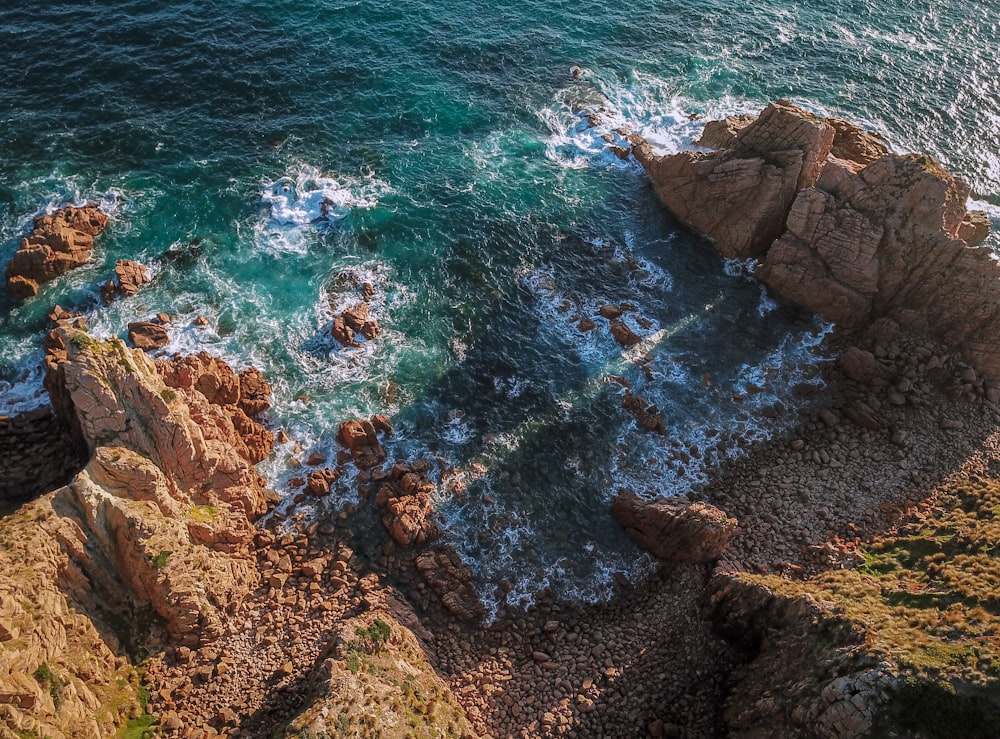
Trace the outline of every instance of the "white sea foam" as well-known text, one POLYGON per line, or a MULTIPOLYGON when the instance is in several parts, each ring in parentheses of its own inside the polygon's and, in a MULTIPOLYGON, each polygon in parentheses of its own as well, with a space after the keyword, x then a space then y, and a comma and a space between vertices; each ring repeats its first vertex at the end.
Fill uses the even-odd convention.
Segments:
POLYGON ((538 111, 537 116, 550 132, 545 141, 547 158, 569 168, 580 168, 597 164, 604 166, 635 166, 618 158, 609 148, 609 143, 628 150, 629 144, 624 135, 632 133, 640 135, 659 153, 673 153, 691 147, 699 137, 705 121, 739 113, 757 113, 761 105, 752 101, 728 97, 707 104, 679 94, 672 83, 652 75, 634 72, 624 81, 617 78, 606 79, 589 70, 584 70, 572 84, 556 93, 552 104, 538 111))
POLYGON ((261 202, 268 206, 269 217, 255 227, 259 245, 270 253, 305 253, 313 239, 309 235, 317 225, 329 224, 345 217, 354 209, 375 207, 382 196, 391 190, 388 184, 372 176, 336 179, 321 173, 319 169, 309 165, 303 165, 291 174, 263 184, 261 192, 261 202))

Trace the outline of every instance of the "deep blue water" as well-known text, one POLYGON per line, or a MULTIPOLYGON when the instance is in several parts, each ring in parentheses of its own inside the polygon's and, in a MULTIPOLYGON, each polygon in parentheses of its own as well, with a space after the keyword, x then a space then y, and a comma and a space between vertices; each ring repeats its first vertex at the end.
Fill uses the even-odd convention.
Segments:
MULTIPOLYGON (((681 492, 700 483, 713 462, 795 419, 802 384, 816 384, 811 351, 824 327, 774 306, 738 264, 726 264, 672 225, 637 169, 607 153, 598 134, 622 126, 641 131, 666 151, 687 145, 706 117, 756 111, 768 100, 785 96, 817 112, 841 115, 881 132, 899 149, 929 151, 966 179, 996 222, 1000 208, 1000 91, 997 8, 974 2, 638 2, 626 6, 533 0, 507 6, 470 0, 333 3, 193 2, 49 3, 39 6, 2 0, 0 21, 0 261, 5 262, 36 213, 67 200, 101 199, 114 217, 89 266, 45 286, 39 297, 17 307, 0 296, 0 404, 6 412, 36 404, 44 316, 55 303, 89 312, 94 334, 123 336, 126 323, 162 310, 174 315, 171 351, 207 350, 264 369, 277 389, 270 423, 293 437, 262 468, 280 492, 296 474, 293 445, 330 452, 339 419, 388 411, 399 428, 392 455, 437 457, 467 489, 442 484, 439 503, 451 540, 478 568, 487 600, 502 579, 517 585, 507 599, 525 598, 545 584, 565 592, 598 597, 616 569, 637 577, 649 563, 620 536, 606 509, 612 494, 625 484, 647 494, 681 492), (373 309, 385 332, 359 349, 343 350, 328 336, 333 310, 355 301, 356 278, 376 284, 373 309), (129 300, 101 307, 95 289, 120 258, 140 259, 156 270, 155 284, 129 300), (622 375, 665 412, 671 435, 666 441, 636 429, 607 375, 622 375), (627 319, 648 342, 624 353, 602 323, 588 335, 575 330, 575 319, 624 300, 637 306, 627 319), (313 223, 323 196, 337 203, 334 221, 313 223), (588 130, 580 112, 600 107, 605 126, 588 130), (759 413, 777 402, 784 412, 775 420, 759 413), (634 361, 644 352, 652 359, 648 376, 634 361), (189 325, 203 313, 210 328, 189 325)), ((319 515, 355 497, 347 479, 319 515)))

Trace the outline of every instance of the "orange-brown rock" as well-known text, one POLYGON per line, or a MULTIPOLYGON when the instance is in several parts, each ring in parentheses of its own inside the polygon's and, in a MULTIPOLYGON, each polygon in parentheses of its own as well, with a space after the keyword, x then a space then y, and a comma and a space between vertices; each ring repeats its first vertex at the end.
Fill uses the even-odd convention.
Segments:
POLYGON ((71 415, 91 453, 91 463, 65 490, 76 509, 83 512, 90 538, 126 584, 126 591, 135 604, 150 604, 166 620, 172 633, 208 639, 221 631, 223 611, 239 603, 258 577, 247 547, 253 532, 249 522, 267 510, 263 481, 252 466, 273 444, 271 433, 247 417, 235 404, 239 396, 226 396, 221 383, 203 380, 208 375, 235 377, 226 364, 201 355, 157 364, 141 351, 129 349, 118 339, 98 343, 79 329, 59 325, 50 339, 47 359, 48 387, 61 384, 70 404, 56 409, 71 415))
POLYGON ((21 300, 37 295, 40 283, 51 280, 87 262, 94 245, 94 238, 108 224, 108 217, 95 202, 84 206, 67 206, 51 214, 36 217, 31 232, 21 240, 19 247, 6 267, 6 277, 8 290, 14 299, 21 300))
POLYGON ((614 320, 610 322, 610 330, 613 337, 621 346, 630 347, 638 344, 643 340, 639 336, 632 331, 626 324, 619 320, 614 320))
POLYGON ((416 558, 415 563, 417 570, 433 589, 447 609, 461 620, 472 622, 482 620, 485 610, 475 589, 473 573, 461 560, 456 551, 451 546, 439 546, 421 553, 416 558))
POLYGON ((714 506, 703 502, 691 502, 684 498, 660 498, 650 501, 641 499, 629 491, 622 491, 615 497, 611 509, 629 537, 654 555, 666 561, 690 563, 702 563, 714 561, 721 556, 738 529, 738 522, 714 506))
POLYGON ((725 136, 714 126, 710 140, 727 146, 711 153, 684 152, 659 158, 640 140, 633 151, 650 175, 661 198, 677 216, 712 239, 717 249, 727 257, 759 257, 758 277, 781 297, 814 311, 846 328, 863 328, 884 317, 891 318, 909 333, 932 337, 959 350, 987 377, 1000 377, 1000 266, 989 249, 974 246, 988 234, 988 221, 983 214, 966 212, 969 187, 926 155, 891 155, 881 138, 840 119, 821 119, 784 101, 769 105, 756 121, 725 136))
POLYGON ((726 117, 727 118, 706 123, 701 136, 693 145, 709 149, 724 149, 731 148, 734 144, 739 131, 754 122, 756 116, 743 114, 726 117))
POLYGON ((375 425, 371 421, 351 419, 340 423, 337 438, 338 443, 349 451, 355 464, 359 469, 366 470, 382 464, 386 458, 386 453, 379 442, 375 425))
POLYGON ((815 183, 833 144, 835 132, 832 126, 784 101, 779 101, 768 106, 754 122, 736 130, 731 147, 708 153, 682 152, 669 156, 657 157, 647 143, 634 147, 634 155, 650 176, 661 199, 678 218, 711 238, 719 252, 728 257, 744 259, 761 255, 782 232, 785 216, 798 191, 815 183))
POLYGON ((272 388, 258 369, 251 367, 238 372, 240 393, 238 405, 247 415, 252 417, 264 412, 270 408, 270 397, 272 393, 272 388))
POLYGON ((115 275, 117 282, 117 291, 123 297, 129 297, 137 293, 140 287, 150 281, 149 273, 144 264, 131 260, 118 260, 115 269, 115 275))
POLYGON ((322 496, 330 493, 331 485, 340 475, 339 471, 328 467, 318 470, 314 470, 309 473, 305 483, 308 491, 315 496, 322 496))
POLYGON ((238 406, 213 403, 198 390, 196 377, 185 386, 169 387, 163 375, 178 378, 184 367, 207 365, 203 357, 161 374, 151 358, 116 339, 98 342, 64 318, 46 339, 46 382, 58 413, 76 429, 90 460, 68 486, 42 497, 0 523, 4 544, 0 553, 0 734, 64 737, 116 736, 132 711, 138 711, 136 674, 123 656, 128 642, 135 647, 168 633, 192 648, 224 632, 227 617, 256 585, 260 575, 251 548, 254 531, 251 521, 266 510, 265 490, 250 461, 263 441, 238 406))
POLYGON ((355 339, 354 331, 347 325, 343 316, 338 316, 334 318, 331 330, 332 337, 344 346, 358 346, 358 342, 355 339))
POLYGON ((640 425, 647 430, 656 432, 665 436, 666 432, 665 423, 656 405, 649 405, 641 398, 627 389, 623 397, 623 405, 636 419, 640 425))
POLYGON ((393 466, 388 479, 380 488, 376 496, 376 503, 381 511, 383 523, 390 534, 399 544, 408 547, 423 546, 440 536, 440 528, 433 518, 434 509, 431 498, 436 486, 425 473, 430 469, 430 463, 423 461, 408 463, 399 463, 393 466))
POLYGON ((147 321, 139 321, 128 323, 128 338, 130 343, 137 348, 145 351, 165 347, 169 342, 169 337, 165 328, 159 324, 147 321))

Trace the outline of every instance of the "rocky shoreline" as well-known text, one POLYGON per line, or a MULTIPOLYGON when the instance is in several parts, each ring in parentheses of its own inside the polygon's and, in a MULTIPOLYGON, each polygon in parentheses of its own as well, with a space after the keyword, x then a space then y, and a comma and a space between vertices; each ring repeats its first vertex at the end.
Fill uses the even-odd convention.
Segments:
MULTIPOLYGON (((864 319, 849 320, 826 340, 825 396, 787 432, 723 466, 697 495, 646 504, 620 494, 614 511, 629 533, 662 559, 657 573, 637 588, 621 581, 615 600, 600 606, 542 600, 526 612, 505 612, 488 626, 461 560, 436 540, 428 462, 387 459, 379 439, 393 432, 389 418, 345 419, 340 426, 341 455, 301 480, 301 501, 324 495, 335 478, 352 473, 364 502, 321 523, 263 516, 277 499, 253 467, 270 453, 275 434, 257 419, 269 406, 270 386, 256 369, 237 371, 206 353, 158 361, 117 339, 95 341, 78 318, 59 313, 47 342, 46 381, 56 416, 38 413, 30 434, 13 420, 0 427, 0 442, 12 447, 10 479, 30 473, 48 425, 59 423, 88 458, 50 466, 52 474, 74 479, 0 520, 0 737, 170 736, 187 737, 329 736, 634 737, 952 735, 942 721, 970 736, 989 736, 1000 715, 1000 647, 995 647, 995 589, 1000 573, 983 549, 995 543, 990 514, 1000 468, 1000 395, 992 342, 975 338, 994 318, 991 287, 934 318, 970 313, 971 329, 913 318, 939 298, 940 283, 887 277, 901 252, 889 245, 892 258, 880 262, 864 319), (916 696, 933 696, 943 707, 929 718, 916 696), (976 577, 967 583, 953 573, 973 564, 976 577), (931 640, 914 648, 918 626, 931 640)), ((759 118, 708 125, 702 142, 728 153, 663 162, 640 140, 629 141, 667 203, 676 189, 663 176, 680 166, 692 193, 701 167, 715 189, 767 166, 767 203, 734 217, 718 204, 741 211, 747 188, 693 201, 679 217, 700 228, 719 226, 758 255, 769 283, 779 270, 767 262, 787 239, 795 208, 827 182, 843 224, 851 179, 895 156, 851 125, 815 119, 780 102, 759 118), (705 218, 692 213, 699 203, 715 209, 705 218)), ((909 200, 923 227, 898 229, 940 248, 969 249, 954 197, 962 187, 935 166, 904 157, 902 167, 943 186, 944 199, 909 200)), ((841 272, 851 266, 825 243, 800 239, 791 249, 815 268, 813 249, 841 272)), ((943 259, 962 287, 961 271, 982 260, 976 251, 971 262, 943 259)))

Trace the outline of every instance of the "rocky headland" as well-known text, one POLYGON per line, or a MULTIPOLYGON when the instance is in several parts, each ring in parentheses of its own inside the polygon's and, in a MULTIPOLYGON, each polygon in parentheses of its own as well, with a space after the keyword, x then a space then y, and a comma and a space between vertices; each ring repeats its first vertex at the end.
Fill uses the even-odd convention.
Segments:
MULTIPOLYGON (((394 431, 387 416, 342 421, 335 461, 314 454, 291 485, 292 507, 266 516, 277 496, 255 469, 283 431, 265 425, 271 387, 257 369, 238 371, 207 353, 158 360, 118 339, 94 340, 82 320, 59 312, 46 342, 46 384, 54 411, 37 414, 31 434, 0 433, 0 443, 21 444, 10 473, 29 479, 46 430, 68 450, 48 492, 0 520, 0 737, 176 736, 180 737, 469 736, 748 737, 993 736, 1000 721, 995 511, 1000 503, 1000 371, 992 328, 1000 313, 994 260, 980 246, 982 219, 964 211, 968 188, 927 158, 890 154, 880 139, 838 119, 821 119, 780 101, 760 115, 709 124, 698 146, 715 150, 660 157, 634 136, 630 143, 667 206, 729 256, 757 259, 759 276, 782 298, 819 312, 842 327, 827 339, 826 392, 786 432, 720 468, 707 488, 682 499, 655 499, 618 489, 610 514, 662 563, 657 573, 638 588, 621 581, 614 601, 596 606, 551 599, 485 624, 469 569, 442 543, 432 500, 436 482, 430 461, 389 459, 381 442, 394 431), (297 514, 349 474, 362 500, 319 522, 297 514)), ((374 339, 366 288, 338 317, 346 329, 374 339)), ((624 404, 648 432, 665 433, 660 411, 627 392, 624 404)), ((126 265, 108 299, 133 293, 143 281, 126 265)))

